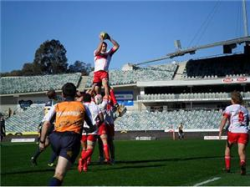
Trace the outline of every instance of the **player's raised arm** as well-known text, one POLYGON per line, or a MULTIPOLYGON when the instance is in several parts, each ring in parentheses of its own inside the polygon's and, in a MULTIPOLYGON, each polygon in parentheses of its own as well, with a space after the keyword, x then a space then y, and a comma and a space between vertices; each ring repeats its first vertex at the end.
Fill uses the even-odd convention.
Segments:
POLYGON ((112 37, 111 38, 109 34, 108 37, 109 35, 108 40, 110 40, 110 41, 113 45, 112 49, 112 53, 116 52, 119 48, 120 46, 116 40, 115 41, 112 37))
POLYGON ((97 55, 101 53, 102 47, 104 40, 103 35, 100 34, 99 37, 100 41, 96 50, 95 51, 95 55, 97 55))

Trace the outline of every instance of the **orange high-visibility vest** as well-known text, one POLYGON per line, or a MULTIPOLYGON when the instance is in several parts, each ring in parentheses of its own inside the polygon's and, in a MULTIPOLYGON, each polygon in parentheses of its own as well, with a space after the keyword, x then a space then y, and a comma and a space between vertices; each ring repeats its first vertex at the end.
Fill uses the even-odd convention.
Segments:
POLYGON ((63 101, 65 102, 58 103, 55 107, 56 116, 55 127, 55 131, 60 132, 64 132, 69 131, 77 133, 81 133, 81 130, 83 125, 85 113, 85 108, 83 104, 81 102, 77 101, 63 101))

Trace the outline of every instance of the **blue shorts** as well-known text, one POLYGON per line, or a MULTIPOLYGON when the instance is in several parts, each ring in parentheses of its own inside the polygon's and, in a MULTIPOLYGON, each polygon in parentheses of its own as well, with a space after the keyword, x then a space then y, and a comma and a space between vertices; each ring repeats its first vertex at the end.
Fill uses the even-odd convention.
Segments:
POLYGON ((80 140, 81 142, 81 135, 73 132, 58 132, 54 131, 53 133, 49 135, 49 139, 51 144, 52 149, 55 153, 57 156, 61 156, 65 158, 71 162, 73 164, 75 161, 79 153, 81 145, 80 140))

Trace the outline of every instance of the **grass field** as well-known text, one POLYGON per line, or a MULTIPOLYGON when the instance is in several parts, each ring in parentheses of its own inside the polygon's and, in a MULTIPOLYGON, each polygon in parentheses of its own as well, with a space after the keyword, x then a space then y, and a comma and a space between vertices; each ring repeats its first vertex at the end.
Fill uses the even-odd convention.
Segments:
MULTIPOLYGON (((76 163, 68 173, 63 184, 65 186, 192 186, 201 184, 205 181, 212 180, 204 185, 209 186, 250 186, 250 172, 249 168, 246 176, 240 176, 239 161, 236 147, 233 148, 232 167, 232 173, 224 173, 223 169, 224 165, 224 149, 225 141, 183 140, 185 141, 161 140, 153 141, 115 141, 116 149, 116 164, 111 166, 107 165, 98 165, 97 162, 97 148, 95 151, 92 159, 93 163, 89 167, 88 173, 78 173, 76 163)), ((1 143, 1 186, 46 186, 53 175, 54 169, 47 166, 47 162, 50 156, 50 148, 40 155, 38 162, 38 166, 31 166, 30 158, 38 146, 34 143, 1 143)), ((250 158, 246 161, 250 164, 250 158)), ((249 146, 247 150, 249 156, 249 146)))

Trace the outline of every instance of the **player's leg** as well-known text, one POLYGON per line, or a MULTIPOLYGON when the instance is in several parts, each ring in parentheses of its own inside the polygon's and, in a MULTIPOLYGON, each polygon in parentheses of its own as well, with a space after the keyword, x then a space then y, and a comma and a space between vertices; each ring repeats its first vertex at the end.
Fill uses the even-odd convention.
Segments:
POLYGON ((103 149, 105 157, 105 161, 108 163, 110 163, 109 148, 107 137, 107 134, 104 134, 104 133, 100 136, 103 144, 103 149))
POLYGON ((95 85, 96 87, 97 83, 92 83, 92 86, 90 92, 91 96, 92 94, 95 90, 95 85))
POLYGON ((97 83, 94 88, 95 93, 97 94, 101 94, 101 84, 99 84, 97 83))
POLYGON ((40 155, 43 150, 41 150, 38 146, 38 148, 35 153, 31 158, 31 164, 33 165, 37 165, 37 159, 39 155, 40 155))
POLYGON ((53 151, 52 150, 51 156, 49 161, 48 166, 53 167, 54 165, 54 163, 57 157, 57 154, 53 151))
POLYGON ((107 137, 107 128, 105 124, 106 123, 102 123, 99 127, 98 132, 98 136, 99 134, 103 145, 103 150, 105 158, 105 161, 108 163, 110 163, 109 150, 108 142, 107 137))
POLYGON ((87 143, 87 149, 84 155, 82 155, 83 163, 83 169, 86 173, 88 166, 88 159, 91 158, 91 157, 93 153, 94 147, 95 147, 96 137, 92 135, 91 134, 88 138, 87 143))
MULTIPOLYGON (((57 157, 56 153, 52 150, 51 156, 49 161, 48 166, 53 167, 54 165, 54 161, 55 161, 57 157)), ((46 136, 45 142, 45 146, 46 148, 50 145, 49 136, 46 136)))
POLYGON ((98 138, 98 142, 99 156, 99 163, 102 164, 104 160, 104 159, 103 144, 101 139, 99 135, 98 138))
POLYGON ((115 116, 121 116, 119 117, 123 116, 126 111, 126 109, 124 105, 119 105, 115 96, 114 91, 108 84, 109 89, 110 99, 113 104, 113 108, 112 111, 118 115, 115 116))
POLYGON ((245 146, 246 148, 245 144, 239 143, 238 144, 238 152, 240 160, 241 174, 242 175, 246 175, 246 159, 245 146))
POLYGON ((225 153, 225 168, 226 172, 230 172, 231 162, 231 149, 233 144, 228 141, 226 142, 225 153))
POLYGON ((71 167, 71 162, 67 159, 61 156, 59 156, 57 165, 55 171, 55 173, 49 184, 51 186, 59 186, 61 185, 64 178, 68 169, 71 167))
POLYGON ((79 153, 81 144, 80 146, 81 137, 77 135, 69 135, 69 136, 62 133, 53 133, 50 135, 51 145, 51 146, 54 152, 58 153, 59 156, 57 164, 55 171, 55 173, 49 184, 49 186, 57 186, 61 185, 65 176, 67 171, 69 170, 71 166, 75 161, 79 153))
POLYGON ((112 165, 113 164, 115 163, 115 152, 114 137, 114 133, 115 135, 114 129, 114 125, 112 124, 108 125, 107 126, 108 143, 110 152, 110 157, 112 165))
POLYGON ((240 160, 241 174, 242 175, 246 175, 246 147, 248 143, 249 139, 249 134, 247 133, 240 133, 238 141, 238 152, 240 160))
POLYGON ((85 153, 87 149, 87 135, 82 135, 81 142, 82 152, 81 150, 81 155, 78 161, 78 170, 80 173, 83 169, 83 159, 82 158, 85 153))
POLYGON ((93 92, 95 92, 95 94, 99 94, 101 93, 102 79, 102 72, 94 72, 93 81, 91 92, 90 94, 92 95, 93 92))
POLYGON ((102 84, 104 88, 105 97, 109 98, 109 94, 110 96, 109 91, 108 79, 107 78, 103 78, 102 80, 102 84))
POLYGON ((110 155, 111 163, 113 163, 114 165, 115 161, 115 148, 114 143, 113 139, 114 141, 113 137, 108 137, 108 143, 110 151, 110 155))
POLYGON ((228 132, 227 135, 228 135, 225 149, 225 168, 226 172, 230 172, 231 162, 231 149, 234 143, 237 143, 238 135, 239 134, 235 133, 228 132))
POLYGON ((47 146, 48 148, 49 142, 48 137, 46 137, 45 142, 45 149, 41 150, 38 145, 38 148, 35 153, 31 158, 31 161, 32 165, 37 165, 37 160, 39 156, 46 148, 47 146))
POLYGON ((109 91, 110 97, 112 102, 115 107, 118 107, 118 105, 114 92, 114 91, 109 85, 109 91))

